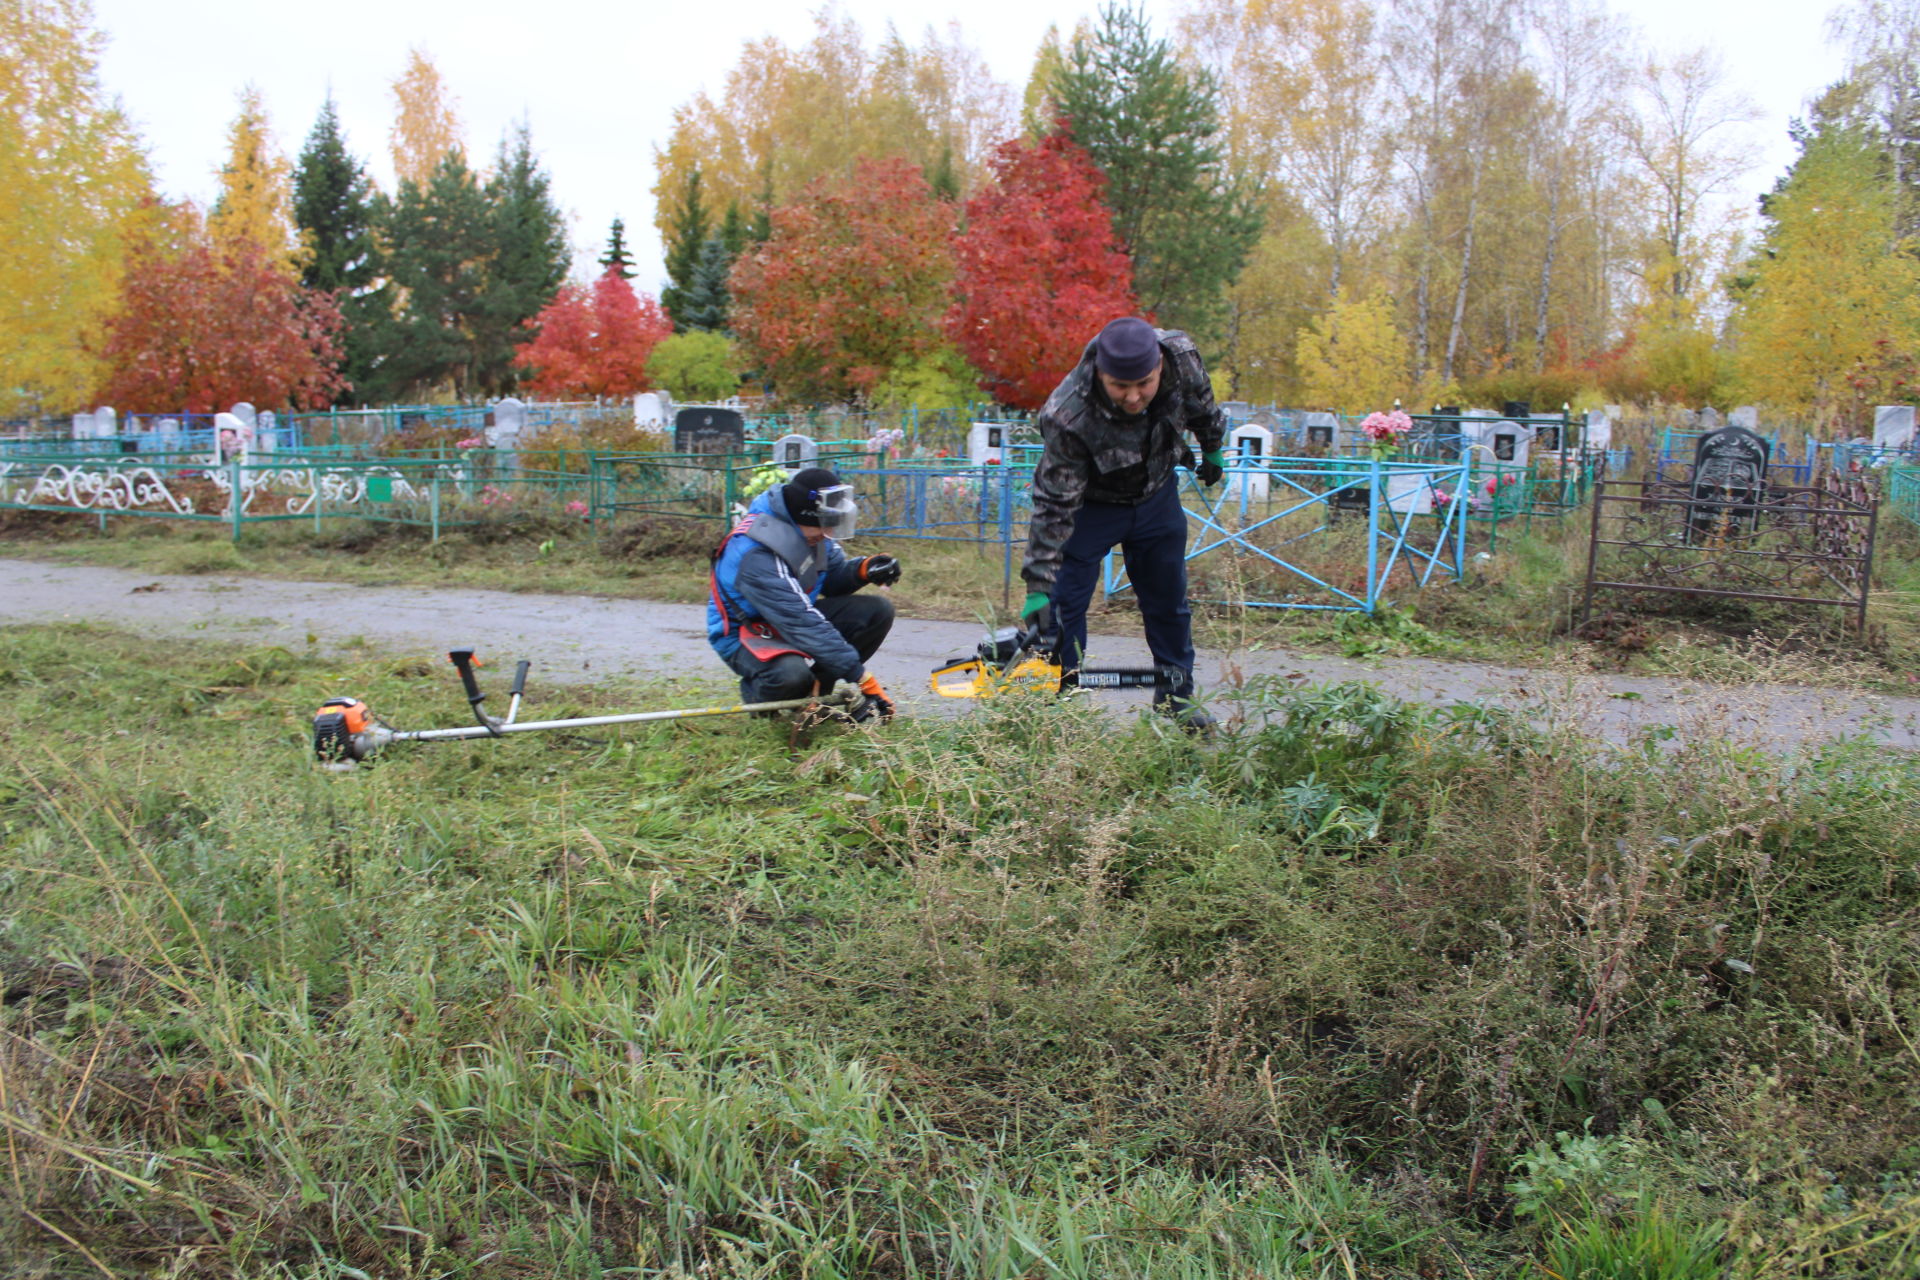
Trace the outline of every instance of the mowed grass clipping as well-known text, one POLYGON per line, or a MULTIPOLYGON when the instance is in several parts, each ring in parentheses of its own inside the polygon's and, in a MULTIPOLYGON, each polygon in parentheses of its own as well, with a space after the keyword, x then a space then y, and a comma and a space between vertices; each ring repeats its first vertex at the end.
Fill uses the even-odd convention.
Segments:
MULTIPOLYGON (((1362 687, 1255 686, 1214 704, 1230 728, 1215 746, 1087 704, 1005 698, 958 718, 810 734, 744 720, 394 748, 345 776, 310 768, 310 715, 323 697, 348 689, 403 726, 459 723, 465 706, 443 661, 176 645, 94 628, 0 630, 0 1251, 17 1277, 969 1277, 1892 1276, 1920 1267, 1915 947, 1920 885, 1920 767, 1859 741, 1770 757, 1709 726, 1608 749, 1546 727, 1578 718, 1414 709, 1362 687)), ((709 690, 638 686, 540 690, 540 717, 697 703, 709 690)))

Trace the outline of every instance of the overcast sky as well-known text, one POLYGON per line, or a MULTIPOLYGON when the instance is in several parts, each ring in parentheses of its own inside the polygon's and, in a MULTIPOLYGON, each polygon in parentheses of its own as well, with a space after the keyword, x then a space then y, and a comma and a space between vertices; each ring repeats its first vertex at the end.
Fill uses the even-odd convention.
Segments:
MULTIPOLYGON (((524 115, 571 224, 579 271, 589 270, 615 215, 626 219, 641 288, 659 290, 661 249, 652 228, 653 148, 669 134, 672 109, 703 88, 716 97, 745 40, 769 34, 795 46, 811 38, 814 7, 776 0, 731 0, 710 4, 615 0, 334 0, 295 6, 247 0, 93 0, 97 24, 109 38, 101 74, 141 130, 164 192, 210 204, 240 88, 250 82, 261 88, 283 151, 294 157, 331 87, 351 146, 389 191, 390 85, 414 44, 428 51, 456 96, 475 160, 489 159, 508 123, 524 115)), ((1761 162, 1747 185, 1763 191, 1792 159, 1787 120, 1842 70, 1843 55, 1824 38, 1825 0, 1613 0, 1656 49, 1672 52, 1706 44, 1722 52, 1732 80, 1764 113, 1751 135, 1761 162)), ((1019 93, 1049 23, 1068 33, 1097 0, 975 0, 910 4, 895 0, 841 0, 840 9, 861 25, 871 48, 890 21, 915 45, 929 25, 956 20, 999 77, 1019 93)), ((1167 32, 1186 0, 1145 0, 1156 31, 1167 32)))

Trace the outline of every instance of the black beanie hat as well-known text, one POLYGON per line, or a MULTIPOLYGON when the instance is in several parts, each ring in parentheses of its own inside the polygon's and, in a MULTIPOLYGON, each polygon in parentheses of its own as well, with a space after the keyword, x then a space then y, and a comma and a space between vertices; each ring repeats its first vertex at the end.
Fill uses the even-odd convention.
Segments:
POLYGON ((815 526, 820 525, 818 500, 820 491, 841 484, 839 477, 827 468, 811 467, 800 470, 782 488, 788 515, 796 524, 815 526))
POLYGON ((1106 325, 1095 340, 1095 364, 1098 371, 1120 381, 1135 381, 1149 377, 1160 363, 1161 352, 1156 331, 1152 325, 1140 318, 1127 317, 1113 320, 1106 325))

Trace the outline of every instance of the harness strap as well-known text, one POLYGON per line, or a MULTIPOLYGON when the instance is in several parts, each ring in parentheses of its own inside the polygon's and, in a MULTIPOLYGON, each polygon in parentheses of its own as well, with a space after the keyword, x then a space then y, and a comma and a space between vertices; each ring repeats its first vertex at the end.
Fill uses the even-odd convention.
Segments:
POLYGON ((710 597, 722 621, 722 636, 730 635, 735 625, 726 606, 725 595, 718 582, 717 573, 718 562, 732 538, 746 532, 753 523, 754 517, 749 515, 722 538, 712 554, 710 564, 710 597))

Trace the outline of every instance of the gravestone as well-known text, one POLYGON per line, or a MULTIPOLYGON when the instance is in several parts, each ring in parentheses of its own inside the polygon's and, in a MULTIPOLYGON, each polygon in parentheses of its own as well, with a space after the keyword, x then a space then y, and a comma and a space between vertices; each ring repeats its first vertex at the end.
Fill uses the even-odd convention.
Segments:
POLYGON ((1250 424, 1262 426, 1276 431, 1282 424, 1281 416, 1271 409, 1262 409, 1253 413, 1249 420, 1250 424))
POLYGON ((1698 440, 1689 480, 1688 541, 1715 535, 1718 531, 1743 528, 1748 533, 1758 528, 1761 506, 1766 496, 1770 443, 1746 428, 1728 426, 1709 433, 1698 440))
POLYGON ((257 412, 254 406, 248 402, 239 402, 231 407, 229 412, 249 428, 257 430, 257 412))
POLYGON ((1404 473, 1396 472, 1388 475, 1385 482, 1386 496, 1384 508, 1403 514, 1431 514, 1433 510, 1433 487, 1431 475, 1421 473, 1404 473))
POLYGON ((1757 433, 1759 428, 1759 412, 1756 406, 1749 405, 1735 407, 1729 418, 1729 425, 1739 427, 1757 433))
POLYGON ((659 394, 650 391, 636 394, 633 399, 635 428, 641 430, 653 430, 662 427, 667 421, 666 413, 659 394))
POLYGON ((1524 420, 1532 416, 1530 402, 1520 401, 1509 401, 1504 403, 1501 416, 1508 419, 1524 420))
POLYGON ((1913 448, 1916 440, 1916 407, 1909 405, 1883 405, 1876 408, 1873 446, 1876 450, 1903 451, 1913 448))
POLYGON ((1272 455, 1274 434, 1268 427, 1248 422, 1234 429, 1228 436, 1226 452, 1230 467, 1237 461, 1248 464, 1229 471, 1226 496, 1236 500, 1265 501, 1269 494, 1270 476, 1260 460, 1272 455))
POLYGON ((1339 423, 1336 416, 1327 412, 1311 412, 1304 417, 1303 441, 1309 448, 1331 449, 1337 442, 1339 423))
POLYGON ((1252 416, 1253 408, 1250 402, 1228 401, 1218 405, 1231 422, 1245 422, 1252 416))
POLYGON ((818 456, 818 445, 811 437, 797 433, 783 436, 774 442, 772 450, 772 461, 786 468, 797 470, 816 460, 818 456))
POLYGON ((1720 430, 1726 425, 1718 411, 1709 405, 1699 410, 1695 418, 1697 429, 1709 433, 1720 430))
POLYGON ((214 454, 217 461, 222 463, 238 459, 244 462, 251 445, 254 429, 232 412, 222 412, 214 416, 214 454))
POLYGON ((1612 421, 1605 410, 1590 410, 1586 415, 1583 437, 1584 447, 1589 450, 1598 451, 1605 451, 1611 448, 1612 421))
POLYGON ((276 414, 271 410, 263 410, 258 412, 255 423, 255 447, 262 452, 270 453, 276 451, 278 442, 276 414))
POLYGON ((494 448, 512 450, 517 444, 526 422, 525 404, 514 397, 507 397, 495 403, 492 408, 492 421, 484 433, 490 446, 494 448))
POLYGON ((968 438, 968 461, 975 466, 1000 465, 1004 463, 1005 425, 996 423, 976 422, 970 426, 968 438))
POLYGON ((75 440, 88 439, 92 437, 94 426, 94 416, 91 412, 73 413, 71 424, 71 438, 75 440))
POLYGON ((1503 419, 1492 422, 1486 433, 1486 442, 1496 461, 1522 468, 1526 467, 1535 429, 1515 421, 1503 419))
POLYGON ((745 441, 744 417, 739 411, 716 406, 695 406, 678 410, 674 420, 674 448, 679 453, 727 453, 739 450, 745 441))
POLYGON ((155 428, 156 440, 156 448, 163 453, 174 452, 180 448, 181 436, 181 425, 179 419, 172 417, 164 417, 158 421, 155 428))
POLYGON ((116 435, 118 429, 116 411, 110 406, 103 406, 95 409, 93 435, 99 439, 108 439, 116 435))
POLYGON ((1534 434, 1532 445, 1548 453, 1560 453, 1563 446, 1563 424, 1559 421, 1544 421, 1533 424, 1534 434))

